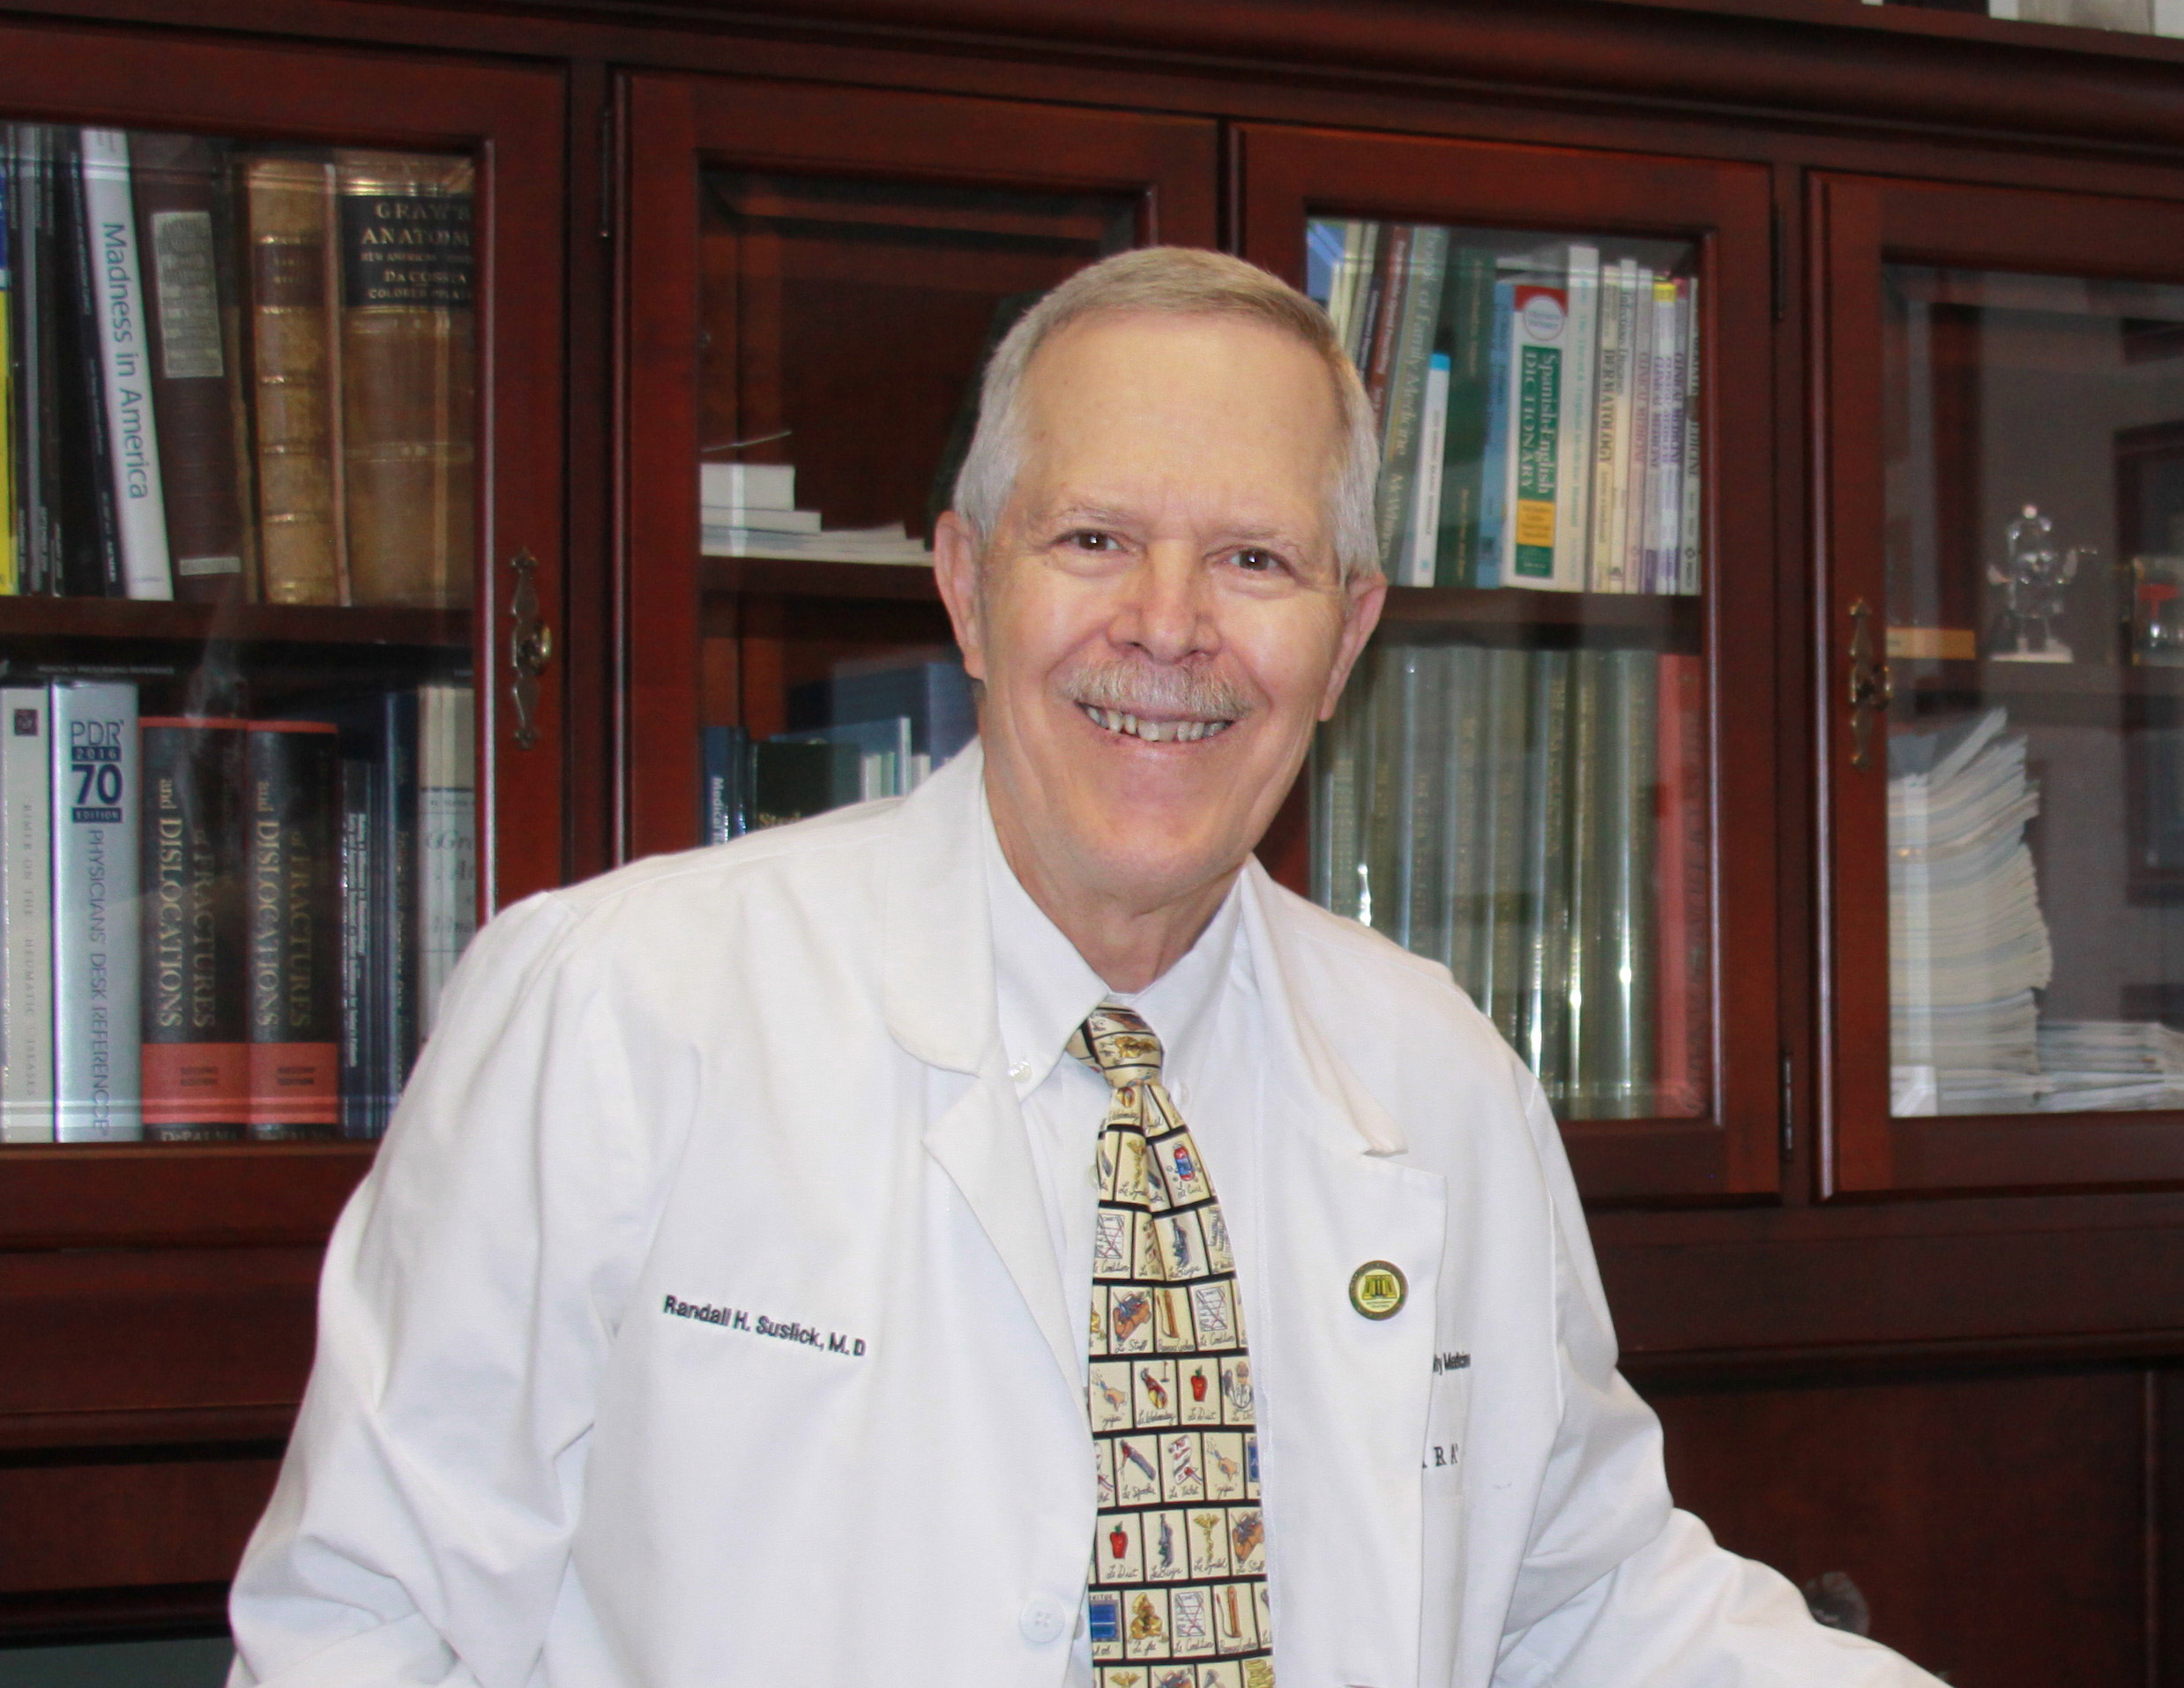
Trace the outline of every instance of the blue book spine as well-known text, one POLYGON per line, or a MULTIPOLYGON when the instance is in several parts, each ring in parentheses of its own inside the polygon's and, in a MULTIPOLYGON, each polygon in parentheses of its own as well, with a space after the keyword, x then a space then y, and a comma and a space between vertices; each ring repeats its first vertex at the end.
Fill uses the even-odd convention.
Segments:
POLYGON ((1474 586, 1484 588, 1499 587, 1503 582, 1507 489, 1509 372, 1512 345, 1515 283, 1501 280, 1494 288, 1491 347, 1487 383, 1487 433, 1482 454, 1479 541, 1474 586))

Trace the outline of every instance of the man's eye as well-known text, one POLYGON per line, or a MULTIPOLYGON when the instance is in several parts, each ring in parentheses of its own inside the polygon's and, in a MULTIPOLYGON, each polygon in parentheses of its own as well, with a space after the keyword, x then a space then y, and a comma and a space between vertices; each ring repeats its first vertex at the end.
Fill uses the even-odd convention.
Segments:
POLYGON ((1232 559, 1238 567, 1250 572, 1274 572, 1281 571, 1285 566, 1282 559, 1275 553, 1261 548, 1245 548, 1234 554, 1232 559))
POLYGON ((1112 552, 1119 548, 1114 535, 1101 532, 1086 530, 1076 532, 1067 535, 1064 542, 1080 550, 1099 553, 1112 552))

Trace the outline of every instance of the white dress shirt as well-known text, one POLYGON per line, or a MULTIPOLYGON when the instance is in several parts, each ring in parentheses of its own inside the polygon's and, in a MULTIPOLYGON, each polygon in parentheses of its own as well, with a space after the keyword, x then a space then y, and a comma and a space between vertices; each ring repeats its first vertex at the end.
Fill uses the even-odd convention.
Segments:
MULTIPOLYGON (((1133 993, 1110 990, 1022 886, 1003 853, 988 812, 982 832, 1001 1040, 1021 1104, 1062 1281, 1078 1315, 1079 1364, 1087 1370, 1092 1232, 1097 1206, 1096 1144, 1106 1116, 1109 1087, 1101 1075, 1064 1053, 1066 1041, 1094 1008, 1110 997, 1138 1012, 1163 1042, 1163 1083, 1191 1130, 1238 1252, 1241 1288, 1254 1257, 1256 1161, 1249 1133, 1257 1111, 1262 1029, 1249 944, 1241 938, 1241 889, 1234 885, 1191 949, 1147 989, 1133 993)), ((1087 1631, 1080 1606, 1069 1688, 1089 1688, 1093 1679, 1087 1631)), ((1246 1300, 1247 1333, 1256 1310, 1246 1300)))

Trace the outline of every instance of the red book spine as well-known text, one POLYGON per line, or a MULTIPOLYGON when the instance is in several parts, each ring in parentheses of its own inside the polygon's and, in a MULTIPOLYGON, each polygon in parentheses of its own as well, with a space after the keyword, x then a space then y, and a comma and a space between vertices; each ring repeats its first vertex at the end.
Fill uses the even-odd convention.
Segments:
POLYGON ((251 722, 248 736, 245 813, 246 904, 250 949, 248 982, 250 1135, 260 1139, 332 1136, 339 1132, 341 905, 338 810, 339 738, 332 724, 299 721, 251 722))

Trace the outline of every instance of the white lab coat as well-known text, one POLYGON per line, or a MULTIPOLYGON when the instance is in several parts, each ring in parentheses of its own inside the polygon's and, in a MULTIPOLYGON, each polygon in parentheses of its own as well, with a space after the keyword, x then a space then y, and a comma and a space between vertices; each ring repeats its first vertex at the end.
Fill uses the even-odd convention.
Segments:
MULTIPOLYGON (((329 1245, 315 1368, 283 1475, 235 1586, 235 1684, 293 1688, 483 1684, 494 1688, 1025 1688, 1062 1681, 1092 1538, 1095 1496, 1080 1367, 1085 1310, 1067 1304, 996 1025, 974 748, 904 803, 869 804, 534 898, 489 924, 461 965, 390 1137, 329 1245)), ((1277 888, 1254 863, 1241 903, 1274 1060, 1256 1135, 1259 1240, 1238 1260, 1256 1366, 1278 1676, 1284 1688, 1418 1688, 1421 1684, 1905 1684, 1932 1681, 1880 1647, 1815 1626, 1786 1581, 1714 1547, 1698 1522, 1670 1508, 1655 1418, 1623 1383, 1577 1200, 1539 1088, 1443 971, 1277 888), (1382 1323, 1359 1317, 1347 1293, 1356 1266, 1384 1259, 1407 1274, 1408 1302, 1382 1323)))

